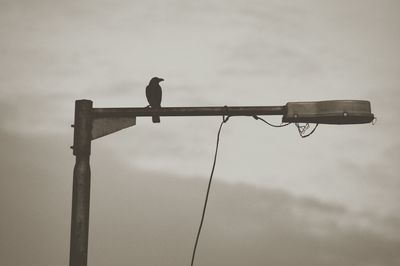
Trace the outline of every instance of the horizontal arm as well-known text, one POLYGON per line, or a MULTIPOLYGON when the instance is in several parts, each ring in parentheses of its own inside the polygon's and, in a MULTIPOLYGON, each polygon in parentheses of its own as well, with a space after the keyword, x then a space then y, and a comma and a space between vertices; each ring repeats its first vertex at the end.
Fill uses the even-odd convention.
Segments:
POLYGON ((369 101, 355 100, 334 100, 332 101, 294 102, 290 102, 283 106, 241 106, 203 107, 170 107, 152 108, 148 107, 142 108, 93 108, 91 112, 92 118, 117 118, 150 117, 155 115, 160 116, 251 116, 274 115, 283 115, 283 122, 296 123, 344 124, 357 124, 370 123, 374 119, 369 101))
POLYGON ((223 107, 180 107, 142 108, 93 108, 92 113, 94 118, 115 117, 128 117, 151 116, 155 115, 164 116, 239 116, 269 115, 285 115, 285 106, 235 106, 231 107, 225 106, 223 107))

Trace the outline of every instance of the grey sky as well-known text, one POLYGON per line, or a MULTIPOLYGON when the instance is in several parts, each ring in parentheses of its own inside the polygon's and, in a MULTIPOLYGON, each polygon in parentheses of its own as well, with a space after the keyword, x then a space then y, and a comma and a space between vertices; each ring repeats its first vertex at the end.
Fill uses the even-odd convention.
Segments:
MULTIPOLYGON (((379 122, 376 126, 320 126, 312 138, 300 139, 294 126, 282 129, 272 129, 250 118, 232 118, 223 130, 215 179, 223 182, 260 189, 285 191, 289 197, 309 198, 343 208, 351 213, 349 220, 355 221, 364 215, 380 220, 400 219, 399 176, 400 142, 398 136, 400 68, 399 2, 394 0, 372 1, 319 1, 315 0, 289 1, 144 1, 14 1, 0 0, 0 100, 2 143, 22 140, 43 141, 43 146, 58 145, 54 156, 64 171, 72 170, 73 158, 68 148, 72 142, 73 103, 75 99, 87 98, 93 100, 95 106, 146 106, 144 89, 152 75, 165 78, 163 101, 164 106, 255 105, 282 105, 289 101, 336 99, 369 99, 379 122), (45 139, 58 139, 51 144, 45 139)), ((135 127, 94 142, 92 159, 95 174, 100 152, 106 152, 128 171, 149 175, 181 178, 189 183, 199 176, 204 182, 210 170, 219 118, 162 118, 161 125, 153 125, 150 120, 141 118, 135 127)), ((28 149, 22 152, 31 155, 24 158, 45 171, 45 161, 28 149)), ((19 192, 12 173, 2 171, 4 186, 14 184, 16 190, 9 189, 9 196, 19 192)), ((62 174, 68 179, 65 185, 72 186, 70 171, 62 174)), ((381 222, 367 222, 375 229, 381 222)), ((279 123, 279 117, 269 119, 279 123)), ((70 201, 67 190, 65 202, 70 201)), ((117 170, 113 175, 118 178, 117 170)))
MULTIPOLYGON (((369 213, 355 213, 342 206, 320 201, 316 199, 295 197, 282 190, 259 188, 243 185, 228 185, 217 180, 213 187, 204 229, 199 246, 197 265, 267 265, 272 264, 280 266, 316 265, 397 265, 400 261, 398 250, 400 246, 400 220, 392 217, 381 218, 369 213)), ((130 170, 106 149, 96 148, 96 154, 93 159, 89 253, 89 265, 188 265, 190 255, 204 197, 205 183, 203 179, 177 178, 173 175, 130 170)), ((68 265, 68 256, 72 162, 67 163, 69 155, 60 146, 60 136, 29 138, 14 136, 2 132, 0 136, 7 154, 1 152, 0 165, 2 171, 0 201, 0 207, 2 211, 0 247, 0 256, 4 265, 68 265)))

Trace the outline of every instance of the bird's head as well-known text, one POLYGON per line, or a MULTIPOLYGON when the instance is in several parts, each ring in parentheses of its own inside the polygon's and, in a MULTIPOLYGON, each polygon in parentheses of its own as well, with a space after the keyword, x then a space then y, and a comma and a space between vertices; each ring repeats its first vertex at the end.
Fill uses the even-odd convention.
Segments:
POLYGON ((150 82, 150 83, 154 83, 158 84, 160 82, 164 81, 164 79, 156 77, 153 77, 150 82))

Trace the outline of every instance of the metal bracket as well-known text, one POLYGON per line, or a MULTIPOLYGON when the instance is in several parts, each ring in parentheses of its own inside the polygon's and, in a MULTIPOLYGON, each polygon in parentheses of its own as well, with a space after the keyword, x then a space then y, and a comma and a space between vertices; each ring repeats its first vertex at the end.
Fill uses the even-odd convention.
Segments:
POLYGON ((123 117, 119 118, 115 117, 111 117, 107 118, 95 118, 93 119, 92 130, 91 134, 92 140, 111 134, 118 131, 135 125, 136 123, 136 117, 123 117))

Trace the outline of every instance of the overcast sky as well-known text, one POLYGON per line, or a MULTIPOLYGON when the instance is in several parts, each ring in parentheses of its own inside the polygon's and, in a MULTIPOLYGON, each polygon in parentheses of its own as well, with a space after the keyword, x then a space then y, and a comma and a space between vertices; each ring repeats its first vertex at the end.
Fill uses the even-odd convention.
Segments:
MULTIPOLYGON (((93 100, 95 107, 138 107, 147 105, 144 90, 152 76, 164 77, 162 106, 283 105, 289 101, 346 99, 370 100, 378 121, 377 125, 335 126, 320 125, 315 134, 301 140, 294 125, 280 129, 271 128, 251 118, 232 118, 223 128, 215 178, 228 194, 232 186, 240 191, 264 191, 266 196, 255 197, 250 200, 257 207, 280 192, 301 217, 298 223, 315 224, 315 220, 333 221, 365 229, 367 238, 373 233, 391 240, 384 245, 399 248, 400 179, 399 174, 400 146, 398 117, 400 100, 400 33, 400 4, 397 0, 367 1, 325 1, 309 0, 287 1, 258 0, 234 1, 124 1, 16 1, 0 0, 0 124, 3 161, 1 184, 4 211, 14 218, 3 224, 2 231, 19 218, 31 219, 23 205, 13 205, 13 198, 28 192, 19 188, 36 177, 43 183, 29 192, 36 201, 55 188, 61 189, 58 208, 64 208, 62 216, 69 220, 73 159, 71 149, 74 100, 84 98, 93 100), (310 214, 309 201, 321 203, 321 212, 310 214), (59 168, 48 169, 48 159, 59 168), (331 208, 343 210, 330 212, 331 208)), ((95 192, 96 186, 110 186, 112 181, 104 178, 107 171, 120 186, 135 186, 134 182, 124 185, 125 177, 140 174, 163 184, 183 182, 178 191, 194 191, 199 194, 182 209, 192 209, 186 237, 191 241, 211 165, 219 118, 162 118, 160 124, 154 126, 149 118, 138 118, 136 126, 93 142, 92 149, 93 190, 92 206, 105 203, 106 197, 95 192), (192 184, 200 186, 193 190, 192 184)), ((69 224, 54 221, 54 228, 62 228, 66 244, 57 252, 66 256, 69 224)), ((265 217, 256 215, 254 224, 246 220, 248 226, 258 228, 254 232, 266 232, 258 227, 265 217)), ((121 192, 127 202, 138 198, 121 192)), ((388 265, 377 254, 376 265, 388 265)), ((358 265, 347 261, 325 265, 358 265)), ((228 213, 221 220, 236 214, 223 204, 228 213)), ((349 236, 345 234, 342 243, 354 247, 348 240, 349 236)), ((278 124, 281 117, 264 117, 278 124)), ((51 264, 61 265, 55 257, 51 264)), ((151 204, 145 208, 160 210, 151 204)), ((150 182, 135 176, 142 183, 150 182)), ((253 265, 262 265, 262 258, 253 265)), ((48 265, 43 260, 36 265, 48 265)), ((329 237, 329 244, 337 241, 329 237)), ((203 265, 214 265, 211 260, 203 265)), ((214 224, 225 224, 218 220, 214 224)), ((285 265, 292 263, 279 261, 285 265)))

